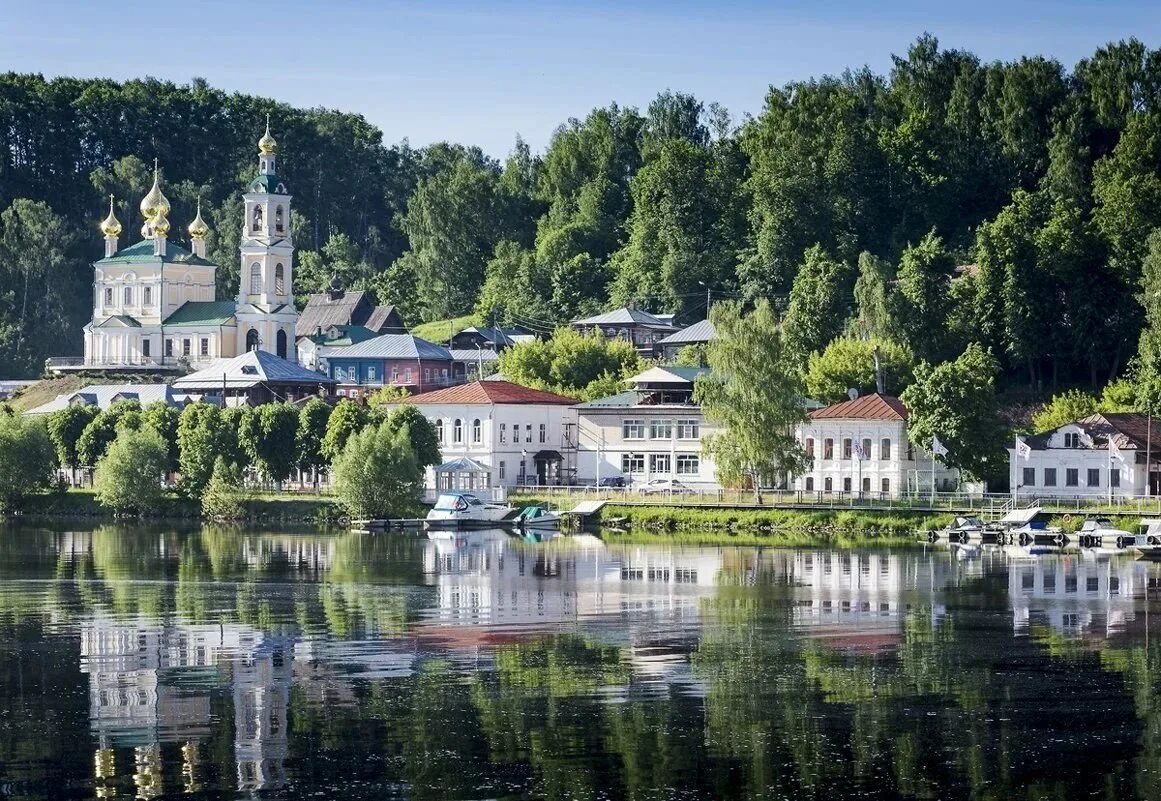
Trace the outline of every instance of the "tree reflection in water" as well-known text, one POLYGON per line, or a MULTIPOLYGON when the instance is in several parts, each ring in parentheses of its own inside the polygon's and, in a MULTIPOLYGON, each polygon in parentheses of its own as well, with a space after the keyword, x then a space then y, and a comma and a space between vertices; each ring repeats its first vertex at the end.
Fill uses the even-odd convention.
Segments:
POLYGON ((960 560, 947 551, 832 551, 605 545, 591 538, 527 544, 493 531, 439 541, 413 537, 268 533, 218 527, 185 530, 106 526, 83 530, 5 529, 0 537, 0 686, 7 714, 0 718, 0 781, 13 798, 71 797, 146 798, 187 793, 214 799, 258 792, 275 797, 542 798, 1155 798, 1161 796, 1160 652, 1147 624, 1145 590, 1161 573, 1132 560, 1014 559, 995 551, 960 560))

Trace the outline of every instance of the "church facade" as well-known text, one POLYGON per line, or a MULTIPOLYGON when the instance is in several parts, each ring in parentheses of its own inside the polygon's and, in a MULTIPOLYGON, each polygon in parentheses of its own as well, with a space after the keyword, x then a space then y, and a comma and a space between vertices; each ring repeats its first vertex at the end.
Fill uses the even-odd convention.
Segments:
POLYGON ((206 258, 206 238, 210 230, 200 211, 188 228, 191 246, 189 251, 170 241, 169 203, 160 187, 155 167, 154 185, 139 205, 145 221, 141 231, 142 241, 119 248, 121 226, 114 214, 112 197, 109 214, 100 227, 105 239, 105 257, 94 263, 93 318, 84 329, 84 357, 80 364, 51 365, 57 369, 104 370, 173 370, 203 367, 219 359, 232 357, 257 349, 294 361, 297 314, 292 294, 293 262, 290 222, 291 196, 277 174, 277 144, 268 127, 258 144, 259 173, 244 192, 244 214, 240 253, 241 264, 239 294, 233 301, 216 299, 216 265, 206 258))

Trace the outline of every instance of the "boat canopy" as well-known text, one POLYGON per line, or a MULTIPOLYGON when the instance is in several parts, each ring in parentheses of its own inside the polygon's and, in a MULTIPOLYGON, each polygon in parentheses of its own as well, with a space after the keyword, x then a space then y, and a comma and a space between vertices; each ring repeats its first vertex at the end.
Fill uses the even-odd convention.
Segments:
POLYGON ((1031 523, 1041 514, 1041 507, 1030 507, 1025 509, 1014 509, 1008 512, 1000 521, 1002 523, 1020 525, 1031 523))

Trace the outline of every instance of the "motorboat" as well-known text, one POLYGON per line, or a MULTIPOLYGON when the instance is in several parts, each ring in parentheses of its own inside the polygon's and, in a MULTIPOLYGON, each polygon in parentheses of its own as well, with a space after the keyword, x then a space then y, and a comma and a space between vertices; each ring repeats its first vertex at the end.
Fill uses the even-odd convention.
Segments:
POLYGON ((539 506, 528 506, 520 510, 513 521, 516 526, 523 529, 553 530, 558 528, 563 517, 559 514, 553 513, 539 506))
POLYGON ((502 504, 486 503, 470 492, 450 492, 440 494, 432 510, 427 514, 425 521, 428 526, 446 527, 450 526, 477 527, 493 527, 511 522, 521 512, 517 508, 502 504))
POLYGON ((951 542, 966 542, 972 539, 980 539, 987 525, 980 518, 965 516, 957 516, 949 526, 933 532, 935 539, 945 539, 951 542))
POLYGON ((1010 510, 996 525, 998 543, 1012 545, 1047 544, 1062 546, 1068 543, 1069 539, 1060 526, 1047 526, 1041 507, 1030 507, 1026 508, 1010 510))
POLYGON ((1076 535, 1081 548, 1098 548, 1114 546, 1118 549, 1146 544, 1146 535, 1135 535, 1126 530, 1115 527, 1109 519, 1103 518, 1087 518, 1077 530, 1076 535))
POLYGON ((1133 547, 1139 558, 1154 561, 1161 561, 1161 519, 1155 518, 1142 518, 1140 523, 1143 533, 1137 537, 1137 542, 1133 547))

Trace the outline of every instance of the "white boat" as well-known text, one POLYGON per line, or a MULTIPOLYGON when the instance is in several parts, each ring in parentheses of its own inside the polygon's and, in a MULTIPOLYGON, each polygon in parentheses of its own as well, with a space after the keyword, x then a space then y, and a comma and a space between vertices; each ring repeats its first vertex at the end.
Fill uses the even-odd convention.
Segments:
POLYGON ((520 510, 513 522, 518 527, 524 529, 534 529, 545 530, 558 528, 563 516, 548 511, 542 507, 536 506, 529 506, 520 510))
POLYGON ((949 526, 936 532, 937 536, 953 542, 965 542, 970 539, 977 539, 981 537, 986 525, 980 518, 965 516, 957 516, 949 526))
POLYGON ((514 507, 500 504, 486 503, 470 492, 447 492, 439 495, 434 507, 426 516, 427 525, 493 526, 510 521, 521 511, 514 507))
POLYGON ((1114 546, 1119 549, 1146 544, 1146 536, 1133 534, 1127 530, 1116 528, 1109 519, 1102 518, 1089 518, 1084 521, 1076 533, 1079 544, 1083 548, 1102 548, 1114 546))
POLYGON ((1061 546, 1069 542, 1061 527, 1046 525, 1042 519, 1042 510, 1038 507, 1030 507, 1023 509, 1013 509, 996 523, 1000 532, 999 539, 1006 544, 1049 544, 1061 546))

